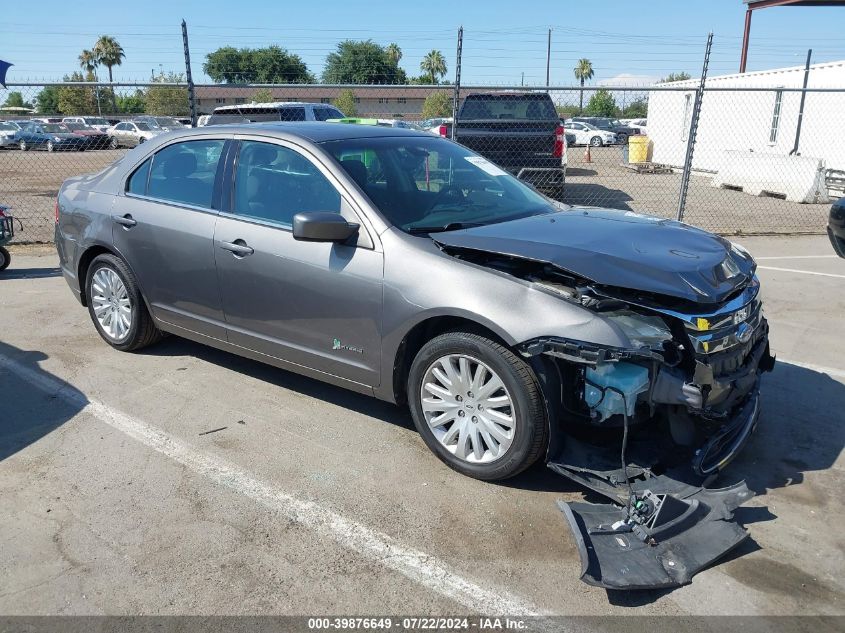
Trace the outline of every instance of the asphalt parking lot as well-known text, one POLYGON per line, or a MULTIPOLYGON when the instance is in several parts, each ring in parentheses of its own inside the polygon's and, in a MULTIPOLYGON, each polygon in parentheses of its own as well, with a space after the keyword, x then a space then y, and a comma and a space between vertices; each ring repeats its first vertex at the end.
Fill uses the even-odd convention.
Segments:
POLYGON ((763 383, 763 415, 756 437, 719 482, 744 478, 758 495, 736 513, 753 537, 725 560, 694 578, 693 584, 674 591, 609 592, 580 583, 578 553, 554 501, 581 499, 582 490, 539 465, 503 485, 479 482, 450 471, 427 450, 403 409, 173 337, 139 354, 123 354, 106 346, 66 287, 51 247, 16 247, 11 268, 0 276, 0 578, 0 612, 7 614, 444 614, 457 613, 845 615, 845 578, 842 573, 845 515, 840 496, 845 480, 845 370, 841 329, 845 303, 845 261, 835 258, 825 236, 747 238, 740 241, 757 256, 772 344, 780 362, 763 383))

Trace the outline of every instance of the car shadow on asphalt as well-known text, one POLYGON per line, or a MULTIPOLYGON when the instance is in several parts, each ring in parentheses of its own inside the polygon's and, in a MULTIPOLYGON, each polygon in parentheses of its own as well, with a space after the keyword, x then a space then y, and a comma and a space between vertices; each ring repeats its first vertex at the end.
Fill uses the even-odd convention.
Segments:
POLYGON ((23 350, 0 340, 0 440, 0 462, 24 449, 60 427, 79 413, 88 403, 87 397, 73 386, 42 368, 39 363, 47 359, 47 355, 39 351, 23 350), (60 391, 62 397, 56 397, 60 391))
MULTIPOLYGON (((57 267, 29 268, 15 268, 11 267, 0 273, 0 281, 18 279, 35 279, 57 277, 62 275, 61 268, 57 267)), ((15 265, 13 261, 12 266, 15 265)))

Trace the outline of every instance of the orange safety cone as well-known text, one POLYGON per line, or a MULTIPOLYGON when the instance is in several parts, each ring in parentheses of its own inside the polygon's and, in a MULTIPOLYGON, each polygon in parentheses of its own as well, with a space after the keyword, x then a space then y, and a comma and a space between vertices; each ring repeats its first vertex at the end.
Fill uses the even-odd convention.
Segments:
POLYGON ((589 143, 588 143, 585 150, 584 155, 584 162, 587 163, 591 163, 591 147, 589 143))

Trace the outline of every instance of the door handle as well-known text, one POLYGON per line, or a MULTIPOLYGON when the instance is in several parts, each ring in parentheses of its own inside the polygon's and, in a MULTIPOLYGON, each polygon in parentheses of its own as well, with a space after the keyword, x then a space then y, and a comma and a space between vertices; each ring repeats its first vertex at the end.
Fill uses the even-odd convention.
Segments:
POLYGON ((245 257, 254 253, 254 249, 250 247, 242 240, 238 239, 233 242, 220 241, 220 246, 222 249, 233 253, 236 257, 245 257))
POLYGON ((114 221, 122 226, 127 229, 131 228, 137 225, 137 221, 129 214, 126 214, 122 216, 116 215, 112 216, 114 221))

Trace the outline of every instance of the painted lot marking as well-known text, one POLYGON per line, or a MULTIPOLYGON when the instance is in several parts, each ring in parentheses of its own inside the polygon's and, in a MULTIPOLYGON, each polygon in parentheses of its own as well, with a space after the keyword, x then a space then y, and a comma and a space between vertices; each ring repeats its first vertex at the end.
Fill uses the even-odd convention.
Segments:
POLYGON ((755 257, 754 259, 759 261, 762 260, 794 259, 835 259, 839 257, 836 255, 795 255, 791 256, 771 256, 755 257))
POLYGON ((845 370, 816 365, 792 360, 778 358, 776 363, 783 363, 829 375, 832 377, 845 378, 845 370))
POLYGON ((845 279, 845 275, 811 271, 800 270, 794 269, 775 267, 763 266, 758 266, 758 269, 804 274, 837 278, 845 279))
POLYGON ((238 466, 193 448, 181 440, 150 424, 70 390, 58 380, 25 366, 0 353, 0 365, 40 389, 86 411, 104 423, 212 481, 250 498, 271 510, 279 512, 325 537, 376 562, 445 597, 461 604, 471 612, 494 615, 543 615, 548 614, 527 600, 495 588, 485 588, 457 574, 437 558, 422 551, 404 546, 395 539, 311 501, 299 499, 255 478, 238 466))

